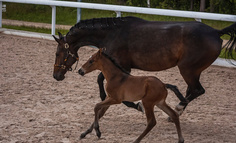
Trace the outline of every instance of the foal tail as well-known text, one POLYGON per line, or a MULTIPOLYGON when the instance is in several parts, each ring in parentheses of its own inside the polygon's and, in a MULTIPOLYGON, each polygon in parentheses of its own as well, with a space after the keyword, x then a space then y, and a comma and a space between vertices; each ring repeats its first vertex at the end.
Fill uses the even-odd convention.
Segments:
POLYGON ((169 84, 165 84, 166 88, 172 90, 176 95, 180 101, 184 103, 188 103, 188 100, 183 97, 185 96, 182 95, 177 87, 178 86, 176 86, 169 84))
POLYGON ((222 47, 225 49, 225 56, 226 58, 230 58, 235 60, 235 57, 233 57, 233 51, 236 52, 236 23, 235 23, 231 25, 230 26, 223 29, 217 32, 221 35, 219 36, 221 36, 225 34, 229 35, 230 36, 230 40, 222 47))

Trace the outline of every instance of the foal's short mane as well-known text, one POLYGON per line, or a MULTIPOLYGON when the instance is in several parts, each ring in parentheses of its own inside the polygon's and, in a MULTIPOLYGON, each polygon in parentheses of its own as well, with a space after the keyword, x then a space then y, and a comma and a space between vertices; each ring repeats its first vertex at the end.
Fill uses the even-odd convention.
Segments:
POLYGON ((103 52, 102 51, 102 55, 103 55, 108 59, 118 68, 123 72, 129 75, 131 74, 127 71, 121 66, 111 57, 103 52))

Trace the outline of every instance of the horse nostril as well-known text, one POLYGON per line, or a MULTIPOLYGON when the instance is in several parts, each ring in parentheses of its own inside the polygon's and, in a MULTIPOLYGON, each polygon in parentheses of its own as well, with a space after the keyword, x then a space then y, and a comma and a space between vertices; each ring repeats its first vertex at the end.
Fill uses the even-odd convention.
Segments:
POLYGON ((64 80, 65 76, 61 74, 59 76, 59 80, 64 80))
POLYGON ((78 73, 83 76, 84 74, 84 72, 81 68, 80 70, 79 68, 78 73))

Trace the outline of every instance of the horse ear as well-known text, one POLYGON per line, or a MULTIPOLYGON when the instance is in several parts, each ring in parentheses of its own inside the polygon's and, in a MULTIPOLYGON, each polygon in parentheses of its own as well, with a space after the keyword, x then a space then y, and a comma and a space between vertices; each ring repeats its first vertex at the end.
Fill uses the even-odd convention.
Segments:
POLYGON ((59 43, 60 43, 60 39, 59 39, 53 35, 52 35, 56 42, 57 41, 59 43))
POLYGON ((62 39, 63 37, 63 35, 59 32, 58 31, 59 39, 62 39))

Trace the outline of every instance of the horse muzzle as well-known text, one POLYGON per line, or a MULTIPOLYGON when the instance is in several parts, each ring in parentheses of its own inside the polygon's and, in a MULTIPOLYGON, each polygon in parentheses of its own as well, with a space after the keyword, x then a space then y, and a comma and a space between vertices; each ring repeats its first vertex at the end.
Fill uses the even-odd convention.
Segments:
POLYGON ((61 81, 65 79, 65 76, 61 74, 53 74, 54 79, 58 80, 56 81, 61 81))

